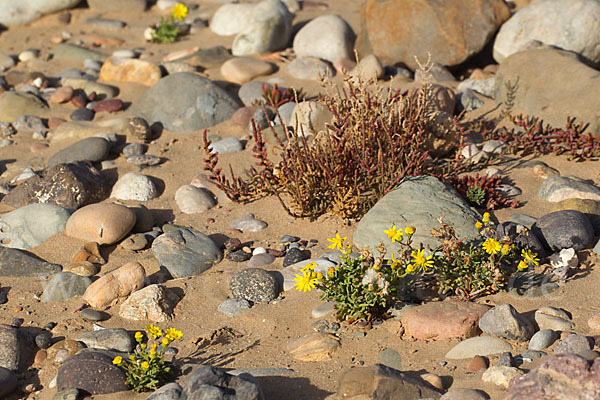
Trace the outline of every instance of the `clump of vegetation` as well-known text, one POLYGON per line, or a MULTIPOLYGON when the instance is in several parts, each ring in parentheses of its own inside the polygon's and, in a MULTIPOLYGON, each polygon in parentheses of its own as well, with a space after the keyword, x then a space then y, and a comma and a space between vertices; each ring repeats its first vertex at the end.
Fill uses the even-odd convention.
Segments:
POLYGON ((517 207, 519 202, 507 198, 498 189, 502 182, 502 177, 498 176, 491 176, 475 174, 476 175, 464 175, 460 177, 453 177, 449 180, 452 185, 459 193, 464 198, 473 206, 493 210, 502 207, 517 207))
POLYGON ((302 89, 294 90, 296 89, 279 88, 276 83, 272 86, 263 84, 261 86, 263 93, 261 99, 254 102, 253 105, 262 105, 276 109, 282 105, 287 103, 296 101, 296 102, 304 100, 305 95, 302 89))
POLYGON ((182 31, 178 25, 178 23, 184 20, 188 12, 188 8, 184 4, 180 3, 173 7, 168 18, 161 18, 160 22, 155 26, 152 26, 151 41, 157 43, 171 43, 175 42, 182 31))
POLYGON ((168 329, 164 332, 158 327, 149 324, 145 328, 145 334, 139 331, 134 335, 138 345, 134 353, 127 358, 118 356, 113 359, 114 364, 124 369, 126 376, 126 384, 130 386, 134 392, 142 392, 157 389, 169 380, 173 374, 172 365, 163 358, 166 350, 171 343, 182 338, 182 332, 173 328, 168 329))

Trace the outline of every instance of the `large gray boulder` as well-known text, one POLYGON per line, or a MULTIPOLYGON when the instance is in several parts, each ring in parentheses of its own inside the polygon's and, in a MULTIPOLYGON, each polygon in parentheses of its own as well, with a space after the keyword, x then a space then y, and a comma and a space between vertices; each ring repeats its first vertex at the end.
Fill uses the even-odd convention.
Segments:
POLYGON ((501 63, 496 76, 495 91, 495 101, 500 104, 506 102, 510 91, 514 97, 512 109, 513 113, 522 113, 541 118, 546 123, 556 127, 564 127, 568 116, 576 118, 576 122, 590 124, 587 131, 595 135, 600 135, 600 97, 596 96, 600 89, 600 72, 588 66, 581 61, 576 54, 570 52, 546 48, 515 53, 501 63), (516 90, 510 90, 507 86, 516 84, 516 90))
POLYGON ((181 72, 164 77, 144 93, 140 99, 132 106, 131 113, 142 117, 151 123, 158 122, 162 123, 166 129, 174 132, 189 131, 195 131, 207 128, 229 119, 240 106, 230 94, 210 80, 193 73, 181 72))
POLYGON ((497 35, 494 43, 493 56, 496 61, 501 62, 510 55, 519 51, 531 41, 536 40, 548 45, 575 52, 595 63, 600 63, 600 2, 596 0, 539 0, 532 3, 516 12, 510 19, 503 24, 497 35))
POLYGON ((397 187, 382 198, 369 210, 357 225, 353 238, 354 244, 359 248, 370 247, 374 252, 379 243, 383 242, 389 254, 398 251, 399 246, 388 238, 384 231, 395 224, 399 228, 410 226, 417 228, 413 238, 413 243, 417 246, 421 243, 428 245, 433 249, 439 245, 438 240, 429 234, 432 228, 439 228, 439 219, 442 215, 445 222, 453 226, 456 232, 457 237, 473 240, 481 237, 474 224, 482 217, 468 205, 453 188, 443 183, 439 179, 429 176, 418 176, 404 179, 397 187))
POLYGON ((6 26, 12 26, 26 24, 40 18, 45 15, 76 6, 82 0, 0 0, 0 24, 6 26))

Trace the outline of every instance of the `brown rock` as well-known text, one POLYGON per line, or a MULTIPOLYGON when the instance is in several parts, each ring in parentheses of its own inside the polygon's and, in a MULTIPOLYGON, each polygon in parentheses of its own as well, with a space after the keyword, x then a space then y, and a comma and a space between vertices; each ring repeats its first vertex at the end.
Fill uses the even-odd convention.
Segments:
POLYGON ((72 95, 71 102, 74 106, 78 108, 82 108, 86 106, 87 102, 87 98, 80 94, 77 94, 73 96, 72 95))
POLYGON ((58 391, 73 388, 79 389, 93 395, 104 394, 126 391, 129 389, 125 383, 126 376, 122 369, 112 363, 112 357, 98 352, 85 352, 68 358, 60 367, 56 378, 58 391))
POLYGON ((80 261, 71 263, 63 268, 63 272, 70 272, 82 276, 90 277, 95 275, 99 272, 99 268, 92 263, 88 261, 80 261))
POLYGON ((451 338, 468 338, 479 335, 481 332, 477 325, 479 320, 484 313, 489 310, 489 306, 465 302, 445 301, 443 302, 432 302, 411 308, 404 313, 402 317, 402 324, 407 335, 420 340, 435 340, 451 338))
POLYGON ((425 374, 420 375, 420 377, 423 381, 427 382, 436 389, 440 391, 444 391, 445 389, 442 378, 438 375, 429 373, 425 373, 425 374))
POLYGON ((331 359, 331 355, 341 347, 339 341, 335 336, 325 333, 313 333, 304 336, 292 341, 288 346, 288 351, 292 356, 295 359, 302 361, 325 361, 331 359))
POLYGON ((356 46, 361 56, 373 53, 385 64, 404 63, 414 71, 419 67, 415 60, 415 56, 423 63, 427 62, 429 52, 433 61, 448 66, 460 64, 472 55, 480 52, 493 37, 500 25, 510 17, 510 10, 503 0, 447 0, 442 2, 435 0, 417 0, 413 1, 397 0, 382 1, 378 0, 368 0, 361 10, 361 31, 357 40, 356 46))
POLYGON ((52 95, 49 100, 54 103, 61 104, 70 101, 73 95, 73 88, 70 86, 64 86, 57 88, 57 89, 52 95))
POLYGON ((64 119, 55 117, 52 117, 48 118, 48 128, 52 130, 57 128, 58 126, 64 122, 67 122, 64 119))
POLYGON ((239 250, 242 246, 240 239, 236 238, 229 238, 229 239, 225 241, 224 245, 226 250, 230 251, 234 251, 239 250))
POLYGON ((469 365, 468 370, 472 372, 478 372, 483 371, 487 369, 489 365, 489 360, 485 357, 483 357, 478 355, 474 357, 469 365))
POLYGON ((438 399, 442 396, 427 383, 419 379, 411 377, 404 373, 381 364, 376 364, 371 367, 362 367, 352 368, 346 371, 342 377, 339 384, 337 394, 339 399, 355 398, 357 396, 368 396, 367 399, 384 399, 405 400, 428 399, 438 399))
POLYGON ((101 265, 105 263, 104 259, 99 252, 99 248, 98 243, 94 242, 90 242, 82 246, 75 255, 71 258, 71 263, 76 263, 84 261, 92 263, 101 264, 101 265))
POLYGON ((75 340, 66 339, 58 342, 49 347, 46 351, 47 352, 47 356, 50 360, 54 360, 58 352, 65 350, 71 356, 76 354, 81 349, 85 348, 85 345, 75 340))
POLYGON ((102 174, 88 162, 81 161, 68 164, 61 164, 44 169, 40 174, 28 179, 12 190, 2 199, 2 203, 18 208, 28 204, 44 202, 53 203, 66 208, 78 208, 82 206, 100 201, 107 197, 109 186, 102 174))
POLYGON ((570 198, 557 202, 554 206, 549 212, 553 212, 563 210, 575 210, 581 212, 585 214, 589 217, 594 218, 600 215, 600 201, 596 200, 579 198, 570 198))
POLYGON ((261 107, 257 106, 248 106, 246 107, 242 107, 235 111, 230 120, 235 124, 239 126, 247 127, 254 113, 261 107))
POLYGON ((139 262, 130 262, 115 270, 103 276, 89 286, 83 296, 83 299, 94 308, 103 308, 109 305, 114 301, 120 298, 126 297, 135 291, 143 287, 146 276, 144 268, 139 262))
POLYGON ((94 104, 93 110, 97 113, 102 112, 117 112, 122 110, 124 106, 123 100, 118 99, 106 99, 98 102, 94 104))
POLYGON ((560 176, 560 174, 558 170, 554 169, 543 163, 536 163, 533 167, 532 169, 534 174, 535 175, 543 179, 547 179, 551 176, 560 176))
POLYGON ((600 331, 600 315, 598 314, 594 314, 588 321, 588 325, 592 330, 597 332, 600 331))
POLYGON ((30 150, 32 153, 36 153, 41 152, 47 149, 50 146, 46 143, 40 142, 33 142, 30 146, 30 150))
POLYGON ((131 134, 145 142, 149 142, 152 137, 152 132, 150 127, 146 121, 142 118, 138 117, 135 117, 128 121, 128 129, 131 134))
POLYGON ((40 363, 46 360, 47 356, 47 354, 46 350, 41 349, 37 351, 34 358, 34 363, 40 363))
POLYGON ((65 233, 67 236, 87 241, 93 241, 99 244, 112 244, 117 242, 130 232, 135 224, 135 213, 128 208, 117 204, 109 203, 98 203, 86 206, 78 210, 70 216, 66 224, 65 233))
POLYGON ((5 75, 5 80, 8 86, 17 86, 26 83, 30 83, 38 77, 45 81, 46 79, 45 75, 39 72, 24 72, 13 70, 9 70, 5 75))
POLYGON ((105 61, 100 71, 99 79, 104 81, 127 82, 138 83, 147 86, 153 86, 162 76, 159 66, 146 61, 134 59, 124 59, 112 57, 105 61))
POLYGON ((224 79, 241 85, 248 82, 257 77, 270 74, 273 72, 274 68, 273 64, 265 61, 249 57, 235 57, 228 60, 222 64, 220 71, 224 79))
POLYGON ((129 296, 129 297, 120 307, 119 315, 123 318, 131 320, 146 320, 154 322, 165 322, 170 320, 170 314, 172 311, 172 305, 163 287, 157 284, 153 284, 137 291, 129 296))

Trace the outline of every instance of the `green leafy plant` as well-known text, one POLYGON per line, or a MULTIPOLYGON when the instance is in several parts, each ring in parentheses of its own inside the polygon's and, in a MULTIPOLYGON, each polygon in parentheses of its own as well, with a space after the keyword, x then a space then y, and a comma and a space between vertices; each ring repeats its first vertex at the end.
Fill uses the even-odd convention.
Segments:
POLYGON ((181 32, 177 22, 182 21, 187 16, 188 9, 184 4, 180 3, 174 6, 168 18, 161 18, 160 22, 155 26, 152 27, 151 41, 157 43, 172 43, 176 41, 181 32))
POLYGON ((467 189, 466 196, 466 197, 469 202, 479 206, 483 205, 483 204, 485 200, 485 196, 486 192, 481 188, 477 185, 473 185, 467 189))
POLYGON ((502 207, 514 207, 518 206, 518 202, 505 197, 498 189, 502 182, 502 177, 498 176, 491 176, 475 174, 476 175, 464 175, 460 177, 451 177, 448 182, 468 201, 473 205, 479 207, 483 207, 489 210, 493 210, 502 207))
POLYGON ((151 390, 155 390, 170 379, 173 373, 171 364, 164 359, 164 353, 171 343, 182 338, 182 332, 173 328, 168 329, 164 332, 158 327, 148 324, 145 329, 145 334, 139 331, 134 335, 138 345, 134 353, 127 358, 123 358, 119 356, 112 359, 114 364, 124 369, 127 378, 126 383, 136 392, 141 392, 151 390))

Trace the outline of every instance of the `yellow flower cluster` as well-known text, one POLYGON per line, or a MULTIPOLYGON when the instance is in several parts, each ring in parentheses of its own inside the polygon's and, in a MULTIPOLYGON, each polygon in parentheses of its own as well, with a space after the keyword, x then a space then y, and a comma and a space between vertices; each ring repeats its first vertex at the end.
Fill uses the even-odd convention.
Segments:
MULTIPOLYGON (((322 273, 318 273, 313 270, 317 265, 316 263, 312 262, 301 268, 302 275, 296 273, 294 281, 296 282, 294 285, 298 291, 307 292, 305 291, 310 291, 315 288, 316 282, 322 280, 324 277, 322 273)), ((328 271, 328 275, 332 274, 331 267, 328 271)))
POLYGON ((179 3, 172 8, 171 15, 173 19, 183 21, 183 19, 187 16, 188 10, 188 9, 184 4, 180 3, 179 3))
POLYGON ((530 266, 538 266, 539 264, 539 258, 537 258, 537 253, 535 253, 528 249, 527 250, 523 249, 521 252, 521 256, 524 258, 519 262, 518 267, 517 267, 519 271, 522 271, 526 269, 530 266))

